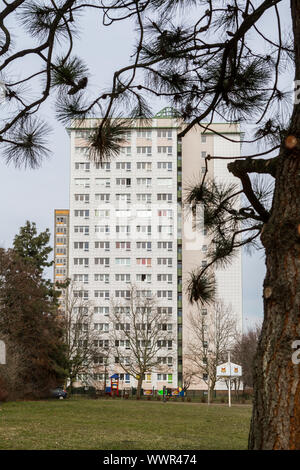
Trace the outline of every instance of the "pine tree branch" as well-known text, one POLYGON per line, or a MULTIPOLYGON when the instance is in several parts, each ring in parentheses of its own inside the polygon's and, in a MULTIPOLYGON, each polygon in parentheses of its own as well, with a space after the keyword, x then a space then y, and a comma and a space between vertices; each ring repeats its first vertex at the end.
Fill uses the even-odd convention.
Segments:
POLYGON ((254 193, 250 179, 248 173, 254 172, 261 173, 267 173, 271 174, 270 171, 266 171, 268 163, 274 161, 277 157, 275 159, 267 160, 248 160, 236 161, 228 164, 227 167, 232 174, 240 179, 242 184, 243 190, 246 196, 253 207, 260 217, 263 222, 267 222, 270 216, 270 214, 261 203, 258 199, 254 193))
POLYGON ((275 157, 270 159, 257 159, 247 158, 243 160, 235 161, 227 165, 228 170, 236 176, 234 172, 239 171, 248 173, 252 173, 269 174, 275 178, 276 174, 277 165, 279 157, 275 157))

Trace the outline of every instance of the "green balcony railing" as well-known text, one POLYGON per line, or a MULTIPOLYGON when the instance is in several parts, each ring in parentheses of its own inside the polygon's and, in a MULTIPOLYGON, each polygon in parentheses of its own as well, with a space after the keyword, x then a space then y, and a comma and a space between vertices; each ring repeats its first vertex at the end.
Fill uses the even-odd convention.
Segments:
POLYGON ((182 300, 178 300, 178 308, 182 308, 182 300))

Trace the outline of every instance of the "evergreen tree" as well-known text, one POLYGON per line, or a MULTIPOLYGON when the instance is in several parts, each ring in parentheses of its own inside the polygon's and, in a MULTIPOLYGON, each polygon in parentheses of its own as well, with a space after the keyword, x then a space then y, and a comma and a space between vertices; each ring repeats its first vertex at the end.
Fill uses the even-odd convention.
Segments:
MULTIPOLYGON (((9 395, 15 398, 38 397, 49 396, 49 389, 63 382, 65 374, 65 360, 64 347, 62 339, 62 330, 57 320, 57 308, 56 303, 49 295, 49 290, 40 276, 36 274, 37 269, 33 267, 30 263, 26 262, 12 250, 6 250, 0 249, 0 336, 6 338, 10 351, 19 353, 18 363, 22 362, 22 367, 18 369, 17 387, 9 391, 9 395)), ((11 353, 9 355, 7 364, 11 364, 11 353)))
POLYGON ((15 236, 13 244, 14 251, 26 262, 30 263, 42 274, 45 267, 49 267, 53 265, 53 261, 48 262, 48 257, 52 250, 52 248, 49 244, 50 236, 50 232, 48 228, 45 231, 38 234, 35 222, 26 221, 26 224, 19 229, 19 234, 15 236))

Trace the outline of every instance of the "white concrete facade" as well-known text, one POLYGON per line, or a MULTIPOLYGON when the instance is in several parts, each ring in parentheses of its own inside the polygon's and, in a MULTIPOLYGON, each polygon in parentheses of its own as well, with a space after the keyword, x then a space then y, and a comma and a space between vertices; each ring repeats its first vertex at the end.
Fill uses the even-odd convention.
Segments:
MULTIPOLYGON (((68 271, 70 278, 78 284, 78 289, 84 289, 94 313, 94 323, 105 325, 98 338, 107 339, 113 326, 109 316, 109 310, 117 292, 130 290, 130 284, 141 290, 151 291, 158 305, 172 308, 169 321, 172 325, 173 350, 173 363, 163 378, 160 371, 152 371, 143 384, 144 389, 160 389, 165 385, 173 389, 181 384, 182 370, 182 352, 189 339, 186 317, 192 308, 184 292, 184 286, 190 271, 201 264, 206 255, 203 246, 192 244, 185 227, 182 234, 177 236, 178 207, 177 202, 179 184, 182 184, 183 196, 188 185, 203 173, 205 165, 204 155, 240 156, 240 146, 225 140, 220 136, 207 132, 204 140, 200 128, 189 132, 182 141, 182 172, 178 165, 178 151, 177 134, 180 129, 178 121, 172 118, 155 118, 143 128, 134 127, 128 128, 128 137, 119 156, 101 166, 91 162, 84 156, 84 149, 87 145, 85 138, 87 134, 96 124, 96 120, 87 120, 86 125, 69 129, 71 153, 68 271), (159 258, 171 259, 170 264, 159 264, 159 258), (178 250, 178 238, 182 240, 182 254, 178 250), (178 289, 178 282, 182 280, 183 289, 178 289), (158 297, 163 290, 167 297, 158 297), (161 242, 173 244, 162 246, 161 242), (179 275, 179 264, 183 268, 179 275), (168 275, 163 277, 159 280, 158 275, 168 275), (158 226, 164 226, 161 232, 158 226)), ((227 305, 231 305, 237 318, 240 332, 242 328, 241 252, 225 271, 216 270, 218 295, 227 305)), ((209 165, 209 176, 224 181, 233 180, 226 168, 228 160, 210 160, 209 165)), ((237 141, 240 137, 238 126, 231 127, 226 124, 215 125, 218 131, 237 141)), ((123 373, 121 386, 127 388, 136 385, 136 379, 123 373)), ((110 375, 120 371, 112 361, 108 371, 110 375)), ((206 388, 205 383, 201 381, 190 388, 206 388)), ((210 242, 203 237, 203 245, 210 242)))

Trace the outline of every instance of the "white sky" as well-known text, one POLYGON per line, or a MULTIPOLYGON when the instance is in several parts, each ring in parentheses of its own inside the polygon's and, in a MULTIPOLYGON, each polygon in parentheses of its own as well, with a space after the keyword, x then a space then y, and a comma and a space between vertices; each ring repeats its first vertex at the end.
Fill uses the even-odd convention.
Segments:
MULTIPOLYGON (((1 159, 1 147, 0 151, 0 246, 6 248, 10 247, 14 236, 26 220, 35 221, 40 232, 48 226, 53 234, 54 217, 53 219, 54 208, 69 208, 69 139, 63 125, 55 120, 52 106, 50 102, 42 107, 42 114, 53 128, 50 145, 52 152, 52 157, 44 162, 41 168, 37 170, 18 170, 11 166, 7 167, 1 159)), ((113 71, 128 63, 129 56, 132 51, 132 45, 134 34, 133 28, 127 23, 117 23, 106 29, 101 24, 101 19, 94 13, 82 19, 81 38, 75 42, 75 53, 83 58, 90 65, 92 74, 89 80, 94 89, 104 90, 109 87, 113 71)), ((251 256, 243 255, 243 303, 244 329, 262 319, 263 306, 262 301, 262 284, 265 272, 263 250, 251 256)), ((283 22, 289 23, 289 2, 285 0, 281 8, 283 22)), ((21 63, 22 72, 32 73, 32 66, 31 59, 27 59, 21 63)), ((272 20, 263 21, 262 27, 265 34, 270 34, 273 30, 272 20)), ((156 112, 166 104, 158 102, 152 111, 156 112)), ((245 145, 245 153, 250 151, 245 145)), ((52 277, 52 273, 49 269, 48 275, 52 277)), ((18 33, 18 26, 13 30, 18 33)))

